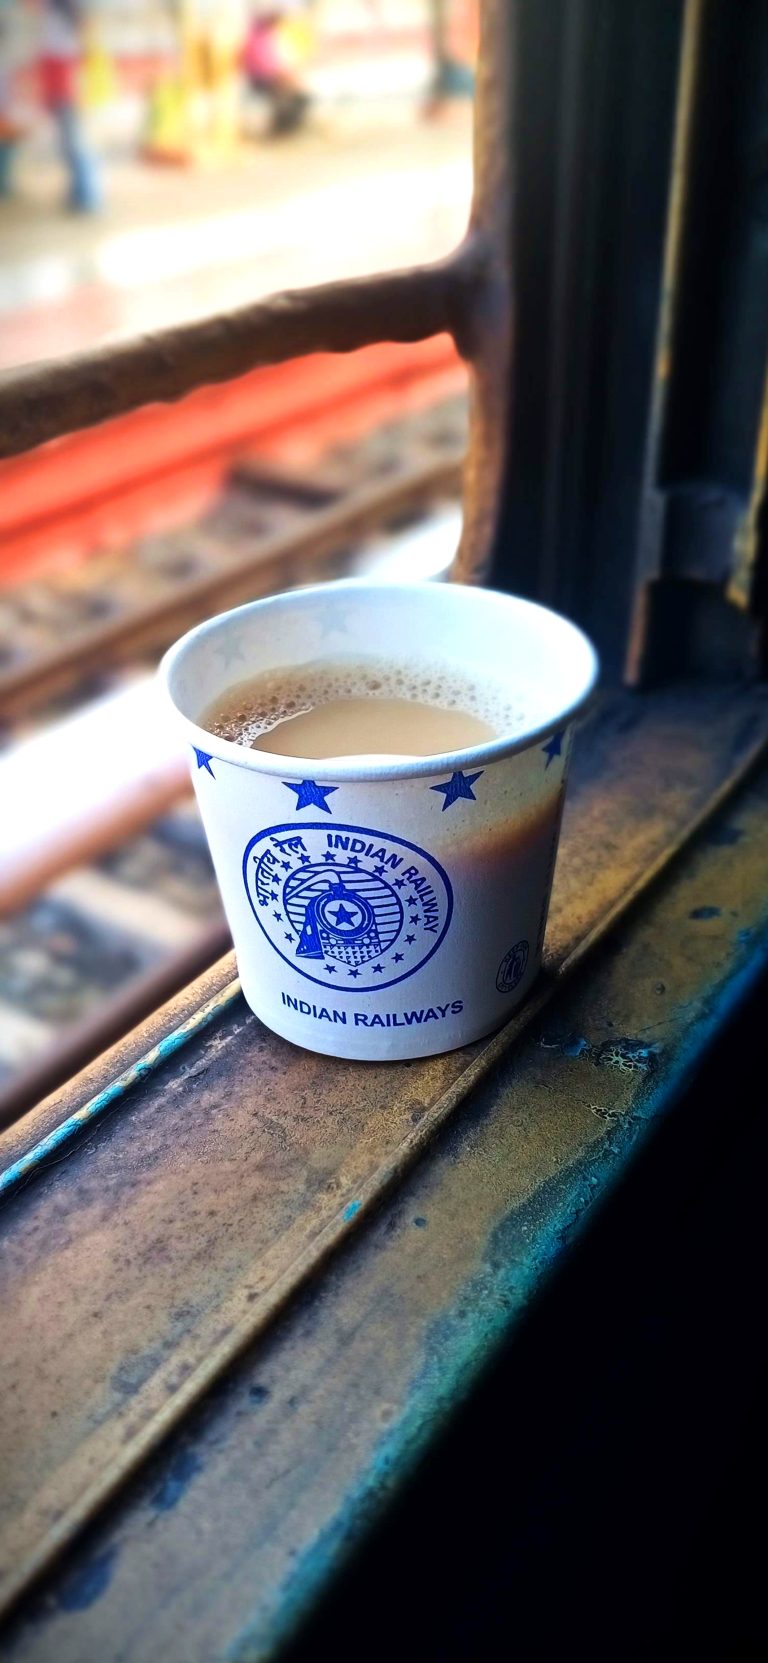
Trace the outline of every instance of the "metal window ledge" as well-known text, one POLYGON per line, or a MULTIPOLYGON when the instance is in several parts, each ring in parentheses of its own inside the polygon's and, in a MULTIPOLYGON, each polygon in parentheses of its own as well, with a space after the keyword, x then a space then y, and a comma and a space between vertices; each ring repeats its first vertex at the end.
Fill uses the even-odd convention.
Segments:
POLYGON ((768 702, 758 690, 691 690, 609 698, 579 739, 552 906, 548 971, 537 994, 501 1036, 467 1051, 404 1066, 334 1064, 276 1041, 244 1008, 226 961, 0 1141, 2 1166, 14 1174, 1 1214, 6 1328, 0 1371, 0 1429, 6 1460, 0 1552, 7 1606, 25 1594, 5 1632, 8 1658, 31 1660, 247 1660, 272 1656, 460 1402, 671 1098, 691 1062, 768 955, 768 849, 761 829, 768 789, 768 702))

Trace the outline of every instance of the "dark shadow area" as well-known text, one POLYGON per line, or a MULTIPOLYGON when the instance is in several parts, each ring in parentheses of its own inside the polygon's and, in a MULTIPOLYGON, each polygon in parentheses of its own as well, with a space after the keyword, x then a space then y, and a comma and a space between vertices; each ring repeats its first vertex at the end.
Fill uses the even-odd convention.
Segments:
POLYGON ((357 1656, 363 1642, 367 1658, 427 1660, 671 1655, 747 1659, 766 1655, 761 1513, 767 1473, 764 1413, 767 1352, 763 1310, 766 1135, 762 1073, 765 987, 762 983, 699 1065, 683 1094, 456 1422, 290 1652, 290 1663, 357 1656))

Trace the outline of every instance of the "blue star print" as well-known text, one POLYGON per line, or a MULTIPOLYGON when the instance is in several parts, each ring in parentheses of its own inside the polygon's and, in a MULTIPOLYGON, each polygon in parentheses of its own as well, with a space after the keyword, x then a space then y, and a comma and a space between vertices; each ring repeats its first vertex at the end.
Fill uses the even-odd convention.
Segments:
POLYGON ((555 757, 561 756, 562 752, 562 743, 565 736, 564 730, 554 734, 548 742, 541 748, 543 753, 547 756, 547 761, 545 765, 545 772, 555 757))
POLYGON ((295 793, 297 798, 296 811, 313 806, 317 807, 330 814, 331 810, 327 803, 326 798, 337 790, 337 787, 325 787, 312 780, 304 780, 297 784, 293 784, 289 782, 282 782, 288 789, 295 793))
POLYGON ((357 914, 346 909, 341 902, 333 916, 337 927, 344 926, 355 923, 357 914))
POLYGON ((443 813, 460 798, 476 801, 472 787, 481 776, 484 770, 480 770, 473 774, 465 774, 460 771, 455 771, 448 782, 430 787, 433 791, 443 793, 444 799, 442 809, 443 813))
POLYGON ((215 779, 211 765, 212 758, 212 754, 194 746, 195 755, 197 760, 197 764, 198 770, 204 769, 215 779))

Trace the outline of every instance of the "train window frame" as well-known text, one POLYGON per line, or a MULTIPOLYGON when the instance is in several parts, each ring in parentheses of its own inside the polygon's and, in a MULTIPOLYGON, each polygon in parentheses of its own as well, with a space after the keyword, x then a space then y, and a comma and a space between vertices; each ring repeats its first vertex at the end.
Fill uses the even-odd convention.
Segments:
MULTIPOLYGON (((443 1277, 436 1248, 434 1299, 414 1255, 433 1230, 456 1254, 469 1237, 465 1199, 504 1201, 480 1277, 471 1266, 457 1306, 465 1378, 493 1355, 511 1291, 493 1278, 526 1239, 524 1272, 533 1288, 620 1170, 665 1068, 667 1101, 678 1088, 694 1005, 700 1050, 758 963, 764 905, 757 822, 768 722, 762 690, 712 671, 746 656, 765 517, 765 436, 759 420, 743 563, 718 582, 701 636, 697 674, 654 688, 666 659, 655 599, 668 583, 677 595, 678 637, 697 612, 690 571, 643 561, 647 528, 658 489, 676 340, 675 319, 689 284, 684 181, 693 181, 717 38, 712 7, 656 1, 618 8, 485 0, 478 72, 473 210, 465 242, 437 265, 280 296, 237 313, 3 377, 0 387, 1 454, 10 455, 122 412, 309 351, 349 351, 382 339, 416 341, 447 330, 471 368, 471 436, 465 476, 465 522, 454 578, 509 583, 593 614, 608 666, 608 692, 576 748, 572 819, 566 821, 553 944, 541 987, 504 1030, 470 1054, 416 1063, 395 1080, 291 1051, 250 1025, 228 957, 0 1137, 0 1193, 15 1204, 7 1224, 37 1263, 35 1205, 57 1201, 50 1253, 60 1280, 52 1320, 66 1350, 67 1324, 82 1316, 72 1393, 99 1392, 104 1320, 113 1294, 128 1353, 110 1373, 108 1408, 85 1406, 82 1436, 57 1445, 45 1474, 30 1460, 24 1509, 10 1522, 11 1568, 0 1596, 9 1604, 46 1575, 65 1546, 78 1555, 80 1582, 33 1619, 109 1622, 115 1525, 104 1508, 117 1493, 131 1520, 119 1540, 127 1562, 162 1520, 183 1564, 195 1560, 184 1489, 208 1481, 194 1450, 205 1445, 213 1469, 225 1442, 206 1430, 234 1404, 253 1456, 252 1413, 275 1393, 274 1482, 296 1484, 291 1437, 319 1448, 315 1415, 342 1415, 343 1389, 311 1395, 342 1349, 393 1304, 380 1278, 356 1304, 349 1258, 333 1286, 306 1319, 314 1285, 337 1248, 353 1245, 368 1261, 399 1253, 401 1308, 409 1321, 408 1276, 415 1278, 429 1318, 411 1418, 393 1466, 387 1454, 391 1357, 375 1347, 371 1483, 338 1505, 331 1537, 321 1527, 330 1468, 311 1464, 301 1503, 316 1533, 285 1553, 284 1610, 337 1571, 336 1549, 364 1525, 367 1504, 407 1470, 423 1431, 425 1402, 435 1428, 445 1422, 443 1277), (247 1221, 236 1210, 239 1162, 228 1185, 210 1156, 212 1130, 226 1113, 275 1140, 265 1167, 264 1208, 297 1185, 281 1119, 310 1102, 318 1146, 309 1216, 279 1232, 230 1292, 225 1255, 247 1221), (99 1261, 107 1296, 101 1311, 72 1268, 78 1226, 103 1245, 105 1217, 169 1270, 174 1300, 150 1285, 153 1322, 164 1298, 176 1324, 165 1351, 120 1304, 120 1265, 99 1261), (222 1300, 201 1319, 190 1293, 194 1254, 185 1228, 166 1240, 155 1211, 169 1196, 181 1223, 188 1161, 214 1221, 222 1219, 222 1300), (632 273, 615 264, 599 283, 607 224, 616 238, 635 221, 651 300, 638 323, 632 273), (641 208, 625 194, 651 99, 649 193, 641 208), (561 1068, 546 1137, 539 1126, 542 1056, 561 1068), (132 1488, 138 1465, 175 1438, 161 1484, 132 1488), (678 1003, 668 1054, 659 1051, 657 1010, 673 982, 678 1003), (702 886, 715 876, 723 884, 732 951, 724 974, 718 905, 702 886), (278 1354, 282 1343, 290 1359, 307 1354, 307 1413, 278 1354), (570 1013, 605 1022, 604 988, 614 1000, 607 1038, 565 1025, 570 1013), (191 1415, 210 1388, 242 1366, 246 1374, 193 1424, 191 1415), (619 1117, 606 1078, 628 1092, 631 1138, 620 1150, 619 1117), (638 408, 602 372, 611 341, 638 408), (448 1172, 433 1215, 404 1203, 448 1172), (521 1108, 515 1062, 525 1041, 535 1079, 521 1108), (595 532, 595 461, 610 456, 609 474, 595 532), (524 1160, 534 1169, 536 1207, 515 1189, 524 1160), (583 1170, 562 1208, 574 1133, 583 1170), (618 99, 628 153, 610 152, 618 99), (254 1369, 268 1342, 274 1345, 269 1386, 254 1369), (600 945, 621 926, 622 938, 594 975, 600 945), (151 1182, 136 1182, 147 1138, 151 1182), (95 1519, 99 1548, 76 1539, 95 1519), (109 1172, 106 1192, 92 1178, 98 1160, 109 1172), (640 1036, 615 1025, 632 1009, 640 1036), (671 971, 648 979, 663 949, 671 971), (739 823, 722 820, 739 791, 739 823), (615 685, 628 674, 642 693, 615 685)), ((133 1619, 137 1581, 114 1579, 123 1633, 133 1619)), ((31 1383, 47 1416, 61 1389, 42 1368, 31 1383)))

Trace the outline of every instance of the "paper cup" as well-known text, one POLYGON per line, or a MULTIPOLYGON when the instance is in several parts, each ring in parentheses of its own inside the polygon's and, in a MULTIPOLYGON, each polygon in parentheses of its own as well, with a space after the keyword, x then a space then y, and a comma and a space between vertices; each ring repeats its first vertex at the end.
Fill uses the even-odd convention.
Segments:
POLYGON ((339 1057, 375 1060, 419 1057, 462 1046, 495 1030, 529 993, 539 969, 562 811, 573 721, 594 688, 598 666, 592 646, 575 626, 545 608, 504 594, 450 584, 396 585, 350 581, 299 590, 240 607, 193 629, 166 656, 160 670, 189 744, 193 780, 235 946, 243 992, 254 1013, 277 1034, 298 1045, 339 1057), (507 684, 524 715, 509 733, 472 750, 379 763, 352 758, 331 763, 255 751, 210 735, 199 724, 200 715, 229 687, 251 674, 349 654, 390 658, 410 666, 454 666, 461 674, 507 684))

